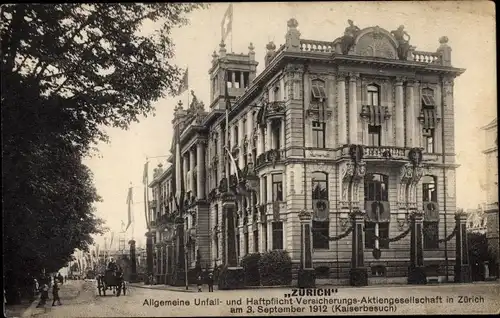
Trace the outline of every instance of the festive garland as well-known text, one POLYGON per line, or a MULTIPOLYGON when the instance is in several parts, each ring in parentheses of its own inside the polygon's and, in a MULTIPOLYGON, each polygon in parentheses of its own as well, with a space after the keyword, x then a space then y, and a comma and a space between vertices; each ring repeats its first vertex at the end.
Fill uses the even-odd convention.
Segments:
POLYGON ((324 239, 326 239, 330 241, 337 241, 342 239, 346 237, 353 231, 353 227, 352 226, 346 230, 346 232, 334 237, 328 237, 320 233, 319 233, 317 229, 313 229, 312 231, 313 231, 315 235, 320 236, 324 239))
POLYGON ((411 229, 410 226, 409 228, 397 236, 393 238, 382 238, 378 236, 374 235, 375 239, 385 242, 394 242, 402 239, 408 235, 410 233, 411 229))
POLYGON ((438 240, 438 243, 441 243, 446 242, 450 240, 457 234, 458 230, 457 226, 455 226, 454 230, 447 237, 443 239, 438 240))

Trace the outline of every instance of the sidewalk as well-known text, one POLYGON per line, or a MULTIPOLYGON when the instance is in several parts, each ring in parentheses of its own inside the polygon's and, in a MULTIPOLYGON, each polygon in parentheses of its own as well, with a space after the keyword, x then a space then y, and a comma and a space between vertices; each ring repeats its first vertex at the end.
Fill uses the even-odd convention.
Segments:
MULTIPOLYGON (((79 295, 83 288, 83 281, 75 281, 71 280, 61 285, 59 293, 62 305, 64 306, 65 302, 75 298, 79 295)), ((20 317, 31 317, 31 316, 49 311, 52 306, 52 289, 49 292, 49 298, 44 306, 37 308, 37 306, 40 300, 39 297, 34 301, 31 304, 22 314, 20 317)))
MULTIPOLYGON (((185 286, 171 286, 162 284, 152 285, 146 285, 143 283, 129 283, 128 285, 133 287, 149 289, 162 290, 166 290, 178 292, 189 292, 194 293, 192 292, 197 292, 197 285, 188 285, 189 289, 187 291, 185 286)), ((215 290, 215 285, 214 288, 215 290)))
MULTIPOLYGON (((423 285, 393 284, 378 284, 363 286, 336 285, 332 284, 317 284, 316 288, 325 288, 348 289, 374 289, 381 288, 379 289, 394 288, 411 288, 448 287, 453 286, 476 285, 496 285, 500 284, 500 281, 476 281, 469 283, 430 283, 423 285)), ((173 291, 178 292, 197 292, 197 285, 189 285, 189 289, 186 290, 185 286, 170 286, 161 284, 155 285, 145 285, 142 283, 130 283, 129 285, 134 287, 148 289, 173 291)), ((285 289, 298 288, 294 285, 289 286, 249 286, 244 288, 243 290, 259 289, 285 289)), ((205 283, 203 286, 203 291, 207 291, 208 287, 205 283)), ((217 285, 214 285, 214 291, 218 291, 217 285)), ((235 290, 227 290, 230 292, 235 290)))

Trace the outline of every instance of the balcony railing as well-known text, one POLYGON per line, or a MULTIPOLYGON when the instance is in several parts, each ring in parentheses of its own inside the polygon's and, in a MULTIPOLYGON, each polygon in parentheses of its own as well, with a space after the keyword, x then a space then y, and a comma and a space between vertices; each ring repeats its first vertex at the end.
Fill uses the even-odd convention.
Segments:
POLYGON ((306 52, 317 52, 334 53, 335 49, 333 43, 334 42, 323 41, 311 40, 301 39, 300 42, 300 47, 301 51, 306 52))
POLYGON ((257 168, 269 163, 274 164, 280 162, 284 159, 284 150, 280 149, 273 149, 265 152, 266 153, 261 154, 257 157, 256 164, 256 168, 257 168))
POLYGON ((441 56, 439 53, 435 52, 414 51, 413 52, 412 50, 411 55, 413 61, 418 62, 433 64, 441 64, 441 56))
POLYGON ((364 146, 364 158, 369 159, 373 158, 374 159, 408 159, 408 150, 404 148, 398 147, 383 146, 379 147, 375 146, 364 146))

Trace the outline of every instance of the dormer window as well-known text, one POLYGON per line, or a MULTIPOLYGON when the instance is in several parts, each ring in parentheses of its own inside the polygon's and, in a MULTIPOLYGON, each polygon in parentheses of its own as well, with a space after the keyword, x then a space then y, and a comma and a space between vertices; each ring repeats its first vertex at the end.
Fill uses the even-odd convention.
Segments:
POLYGON ((311 91, 312 95, 312 99, 316 101, 322 101, 326 100, 326 93, 325 86, 325 82, 321 80, 313 80, 312 83, 311 91))

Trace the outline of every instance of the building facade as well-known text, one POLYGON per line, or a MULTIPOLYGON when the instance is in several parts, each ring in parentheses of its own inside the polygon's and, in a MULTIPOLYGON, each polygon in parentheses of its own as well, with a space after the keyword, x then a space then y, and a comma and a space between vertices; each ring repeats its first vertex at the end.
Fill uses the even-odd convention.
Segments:
POLYGON ((452 277, 455 258, 455 240, 443 240, 455 229, 455 156, 453 82, 464 70, 451 66, 451 50, 446 37, 441 37, 436 52, 421 52, 407 42, 402 28, 391 32, 377 26, 360 29, 353 25, 347 27, 345 35, 332 42, 301 39, 297 20, 291 19, 287 24, 286 42, 278 48, 272 42, 267 45, 264 70, 258 75, 254 48, 251 43, 247 55, 228 53, 223 42, 213 56, 209 71, 211 94, 208 110, 196 99, 185 109, 178 105, 175 111, 174 127, 180 127, 181 166, 187 192, 184 212, 176 211, 172 180, 179 180, 179 170, 157 168, 150 186, 153 196, 150 206, 151 236, 155 246, 155 269, 159 282, 166 282, 180 255, 184 251, 188 270, 201 262, 203 268, 223 264, 228 250, 227 219, 223 212, 221 198, 228 175, 232 185, 234 177, 243 178, 251 171, 257 176, 257 184, 236 193, 235 237, 238 260, 247 254, 280 249, 288 251, 296 268, 300 265, 301 247, 299 212, 312 212, 312 258, 317 277, 347 282, 352 253, 352 236, 337 239, 349 228, 349 212, 357 208, 365 217, 363 240, 365 264, 372 279, 405 279, 410 258, 410 236, 392 240, 408 228, 410 211, 424 211, 424 263, 430 276, 452 277), (353 167, 349 158, 351 145, 361 145, 361 164, 353 167), (230 100, 229 125, 225 125, 226 89, 230 100), (183 238, 179 237, 174 218, 183 219, 183 238), (229 148, 238 169, 228 161, 224 146, 229 148), (374 248, 381 250, 380 256, 373 253, 374 248))
POLYGON ((498 188, 498 163, 497 128, 497 120, 496 118, 487 125, 481 128, 485 133, 485 149, 483 152, 486 157, 486 182, 485 186, 486 194, 486 202, 484 211, 486 216, 486 234, 488 241, 489 248, 497 260, 497 268, 496 270, 497 276, 500 272, 500 253, 499 230, 498 188))

